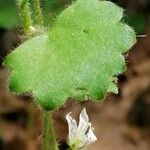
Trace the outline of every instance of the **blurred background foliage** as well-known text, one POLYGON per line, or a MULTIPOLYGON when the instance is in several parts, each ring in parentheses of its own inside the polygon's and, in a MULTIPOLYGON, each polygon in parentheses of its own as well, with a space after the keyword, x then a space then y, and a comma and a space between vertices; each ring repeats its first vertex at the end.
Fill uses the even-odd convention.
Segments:
MULTIPOLYGON (((111 0, 115 3, 116 3, 125 9, 124 21, 134 27, 137 33, 142 33, 144 30, 146 25, 149 24, 150 20, 150 0, 111 0)), ((19 19, 17 9, 15 4, 15 0, 0 0, 0 27, 8 29, 14 28, 19 25, 19 19)), ((43 13, 45 17, 45 24, 51 24, 56 16, 66 7, 74 0, 41 0, 41 5, 43 8, 43 13)), ((32 8, 32 0, 30 0, 31 2, 31 10, 32 8)))
POLYGON ((15 2, 14 0, 0 0, 0 27, 7 28, 12 28, 18 25, 18 15, 16 7, 15 2))

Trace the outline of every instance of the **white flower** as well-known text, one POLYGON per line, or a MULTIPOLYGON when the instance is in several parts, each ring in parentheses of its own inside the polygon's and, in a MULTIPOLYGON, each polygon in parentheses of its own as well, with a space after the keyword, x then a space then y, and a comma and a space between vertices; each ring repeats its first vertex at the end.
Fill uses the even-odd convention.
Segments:
POLYGON ((86 110, 84 107, 80 114, 79 119, 79 123, 77 126, 77 122, 73 119, 72 118, 70 115, 70 113, 66 115, 66 119, 68 123, 69 129, 68 141, 67 142, 71 149, 74 150, 82 150, 84 149, 89 145, 97 140, 97 139, 94 133, 93 134, 93 129, 90 122, 89 123, 89 118, 86 112, 86 110))

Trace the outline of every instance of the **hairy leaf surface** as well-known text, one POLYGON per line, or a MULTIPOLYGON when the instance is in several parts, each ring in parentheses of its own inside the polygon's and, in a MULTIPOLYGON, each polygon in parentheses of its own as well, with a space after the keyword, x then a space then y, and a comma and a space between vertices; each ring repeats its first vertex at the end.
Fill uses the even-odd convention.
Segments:
POLYGON ((99 100, 103 99, 108 92, 113 92, 117 93, 117 86, 115 85, 117 81, 116 75, 122 73, 125 69, 125 61, 122 54, 132 47, 136 40, 134 31, 127 25, 122 22, 121 20, 123 13, 123 9, 108 1, 88 0, 77 0, 57 17, 54 25, 49 32, 29 40, 25 42, 13 51, 6 59, 4 63, 5 66, 11 69, 10 80, 9 78, 10 90, 19 93, 31 92, 35 98, 36 102, 41 105, 45 109, 55 109, 64 104, 66 99, 69 97, 76 98, 81 101, 88 99, 99 100))

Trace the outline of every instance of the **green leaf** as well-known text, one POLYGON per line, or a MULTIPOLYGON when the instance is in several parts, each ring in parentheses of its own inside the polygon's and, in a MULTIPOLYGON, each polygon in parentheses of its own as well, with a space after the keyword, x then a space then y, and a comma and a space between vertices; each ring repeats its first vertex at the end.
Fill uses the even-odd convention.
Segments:
POLYGON ((134 31, 127 25, 120 21, 123 14, 123 9, 108 1, 88 0, 78 0, 70 6, 58 16, 53 27, 51 29, 48 34, 38 36, 25 42, 16 49, 8 56, 4 62, 5 66, 11 69, 11 72, 9 82, 9 86, 10 90, 19 93, 32 92, 36 102, 42 106, 43 108, 48 110, 55 109, 63 105, 68 97, 77 98, 82 101, 89 99, 98 100, 103 99, 108 92, 113 92, 117 93, 117 89, 115 84, 117 81, 116 76, 125 70, 125 61, 122 54, 132 47, 136 40, 134 31))

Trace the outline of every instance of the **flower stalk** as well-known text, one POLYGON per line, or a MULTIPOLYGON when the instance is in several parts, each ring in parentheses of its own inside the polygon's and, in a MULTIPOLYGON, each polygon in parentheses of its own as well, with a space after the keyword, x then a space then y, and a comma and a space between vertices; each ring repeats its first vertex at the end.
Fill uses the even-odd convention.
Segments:
POLYGON ((51 111, 45 111, 43 110, 42 118, 43 124, 43 143, 42 143, 43 145, 42 150, 58 150, 58 147, 56 139, 55 129, 54 129, 52 116, 53 112, 51 111))
POLYGON ((31 13, 29 5, 30 5, 29 2, 29 0, 16 0, 16 4, 17 4, 21 20, 24 33, 26 34, 30 34, 30 32, 32 25, 31 13))
POLYGON ((41 25, 42 27, 43 23, 43 17, 41 8, 40 4, 40 0, 31 0, 33 1, 33 5, 34 17, 34 21, 35 25, 41 25))

